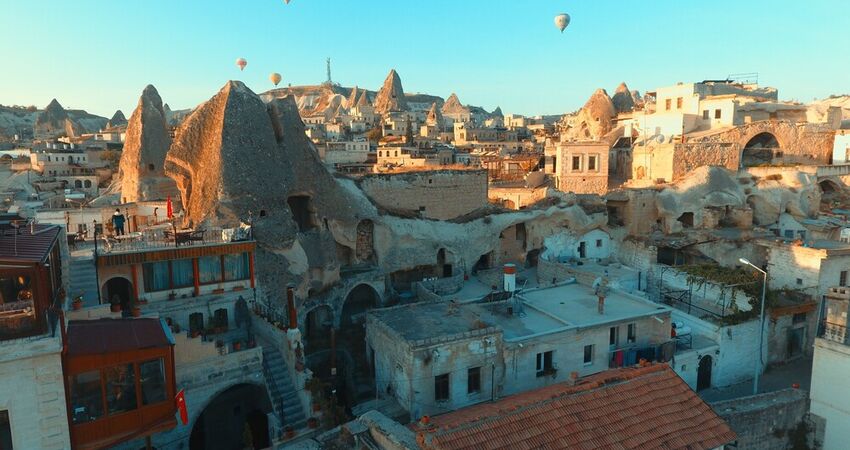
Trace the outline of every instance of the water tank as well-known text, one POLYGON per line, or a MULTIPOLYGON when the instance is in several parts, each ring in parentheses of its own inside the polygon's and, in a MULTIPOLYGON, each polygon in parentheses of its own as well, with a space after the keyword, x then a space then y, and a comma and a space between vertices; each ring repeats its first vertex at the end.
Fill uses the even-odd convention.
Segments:
POLYGON ((511 263, 503 265, 504 283, 504 291, 509 292, 514 292, 516 289, 516 265, 511 263))

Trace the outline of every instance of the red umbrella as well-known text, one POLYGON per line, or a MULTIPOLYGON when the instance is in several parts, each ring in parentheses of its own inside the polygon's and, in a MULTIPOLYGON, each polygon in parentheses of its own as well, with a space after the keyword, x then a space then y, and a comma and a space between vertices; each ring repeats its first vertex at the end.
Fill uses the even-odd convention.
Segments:
POLYGON ((167 198, 167 216, 170 220, 171 219, 173 218, 173 208, 171 199, 170 194, 167 198))

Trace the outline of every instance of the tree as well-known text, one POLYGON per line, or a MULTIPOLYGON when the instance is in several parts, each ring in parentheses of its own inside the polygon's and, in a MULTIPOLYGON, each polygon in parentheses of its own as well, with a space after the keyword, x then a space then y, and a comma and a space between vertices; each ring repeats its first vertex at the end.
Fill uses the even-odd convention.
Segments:
POLYGON ((379 141, 383 134, 382 130, 380 125, 368 131, 366 135, 368 140, 376 142, 379 141))

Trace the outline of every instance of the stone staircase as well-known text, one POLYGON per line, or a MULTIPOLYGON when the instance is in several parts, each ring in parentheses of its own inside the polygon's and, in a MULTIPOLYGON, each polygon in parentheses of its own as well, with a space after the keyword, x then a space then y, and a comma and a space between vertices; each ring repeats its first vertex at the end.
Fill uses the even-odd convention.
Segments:
POLYGON ((94 257, 91 250, 75 250, 71 252, 71 257, 69 267, 69 289, 68 296, 73 299, 83 290, 83 300, 84 306, 93 306, 98 304, 98 291, 96 270, 94 262, 94 257))
POLYGON ((275 412, 278 416, 284 428, 290 426, 297 431, 307 428, 307 420, 296 391, 291 381, 286 364, 281 354, 273 345, 266 343, 261 343, 263 351, 263 367, 271 401, 275 412))

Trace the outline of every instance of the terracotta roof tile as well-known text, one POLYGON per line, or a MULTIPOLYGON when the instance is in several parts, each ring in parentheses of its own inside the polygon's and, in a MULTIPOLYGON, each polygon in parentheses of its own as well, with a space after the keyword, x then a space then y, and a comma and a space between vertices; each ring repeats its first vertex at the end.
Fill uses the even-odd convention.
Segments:
POLYGON ((563 448, 586 449, 710 449, 732 442, 738 437, 667 365, 659 364, 645 367, 610 370, 581 379, 576 385, 562 383, 512 396, 490 403, 481 404, 431 418, 430 424, 425 428, 417 424, 411 425, 413 430, 424 434, 428 448, 439 450, 482 449, 554 449, 563 448))

